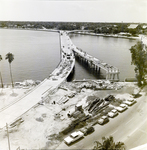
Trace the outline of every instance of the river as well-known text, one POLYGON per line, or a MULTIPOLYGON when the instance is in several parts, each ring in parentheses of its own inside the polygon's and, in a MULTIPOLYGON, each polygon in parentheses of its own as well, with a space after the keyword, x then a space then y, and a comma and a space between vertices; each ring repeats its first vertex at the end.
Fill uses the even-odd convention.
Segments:
MULTIPOLYGON (((0 29, 0 55, 2 55, 3 59, 0 63, 0 68, 2 75, 4 83, 10 83, 9 66, 8 62, 9 61, 5 60, 5 55, 9 52, 13 53, 15 58, 11 65, 12 65, 12 70, 13 74, 14 82, 22 81, 26 79, 41 80, 49 76, 49 75, 55 68, 58 64, 60 60, 60 47, 59 34, 55 32, 34 31, 28 30, 18 30, 4 29, 0 29)), ((95 36, 85 35, 71 34, 71 38, 74 44, 88 53, 96 57, 105 62, 115 66, 120 69, 120 80, 122 81, 126 77, 135 77, 134 70, 134 66, 131 65, 131 55, 128 49, 137 42, 136 41, 127 39, 107 37, 95 36)), ((90 70, 83 67, 80 63, 76 62, 74 79, 93 79, 104 78, 103 72, 100 73, 100 75, 93 74, 90 70)))
POLYGON ((28 30, 16 30, 0 29, 0 55, 2 55, 3 59, 0 63, 1 63, 1 67, 0 67, 2 74, 3 79, 5 83, 10 83, 9 69, 9 65, 7 61, 6 59, 5 61, 5 55, 9 52, 13 53, 14 55, 14 60, 12 63, 12 69, 14 81, 22 81, 26 79, 41 80, 42 80, 49 76, 50 73, 55 69, 58 64, 60 60, 60 49, 59 38, 59 34, 55 32, 32 31, 28 30))
MULTIPOLYGON (((120 70, 120 74, 119 76, 121 81, 124 81, 124 78, 129 77, 135 77, 134 68, 133 64, 132 66, 131 63, 131 54, 129 50, 131 47, 132 46, 136 44, 136 40, 122 38, 108 37, 96 36, 86 35, 74 34, 70 36, 72 40, 75 45, 85 51, 89 54, 97 58, 106 63, 108 63, 116 67, 120 70)), ((75 67, 79 69, 76 69, 81 71, 76 73, 75 77, 81 78, 83 77, 79 74, 87 74, 87 70, 86 72, 85 69, 80 70, 82 69, 79 68, 84 68, 79 65, 79 64, 75 67)), ((105 77, 103 72, 101 72, 99 76, 94 76, 90 71, 88 72, 90 80, 92 78, 103 78, 105 77)))

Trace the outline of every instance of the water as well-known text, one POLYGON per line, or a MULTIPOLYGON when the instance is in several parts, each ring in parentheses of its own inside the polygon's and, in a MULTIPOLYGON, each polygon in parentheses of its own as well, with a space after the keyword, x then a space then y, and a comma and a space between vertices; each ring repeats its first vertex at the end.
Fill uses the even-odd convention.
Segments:
POLYGON ((5 55, 9 52, 13 53, 15 58, 13 62, 12 63, 12 69, 14 81, 24 81, 25 79, 42 80, 48 76, 55 68, 58 64, 60 59, 60 52, 59 35, 58 33, 38 31, 18 30, 8 30, 0 29, 0 55, 2 55, 3 59, 0 63, 1 63, 1 67, 0 68, 1 70, 4 83, 10 83, 9 66, 8 62, 5 59, 5 55))
MULTIPOLYGON (((20 30, 0 29, 0 55, 2 55, 3 59, 0 63, 0 68, 2 73, 3 79, 5 83, 10 83, 9 66, 8 62, 5 59, 5 55, 9 52, 13 53, 15 58, 12 64, 12 69, 14 81, 22 81, 26 79, 42 80, 48 76, 55 68, 58 64, 60 60, 60 47, 59 34, 54 32, 35 31, 25 30, 20 30)), ((121 73, 120 74, 120 79, 122 80, 126 77, 134 77, 134 66, 131 66, 131 56, 129 50, 129 48, 137 42, 134 40, 123 39, 117 38, 113 38, 101 37, 85 35, 78 35, 72 34, 71 38, 73 42, 76 46, 81 48, 88 53, 106 62, 119 68, 121 73)), ((92 79, 103 78, 105 77, 103 72, 99 75, 95 75, 89 70, 83 67, 80 63, 76 62, 74 79, 92 79)))
MULTIPOLYGON (((108 63, 116 67, 120 70, 120 74, 119 76, 121 81, 123 81, 125 77, 135 77, 134 68, 133 64, 132 66, 131 63, 131 55, 129 50, 131 47, 132 46, 136 44, 136 40, 134 40, 119 38, 108 37, 96 36, 84 35, 74 34, 70 36, 72 40, 75 45, 85 51, 89 54, 99 59, 104 62, 108 63)), ((89 73, 88 78, 104 78, 105 76, 104 72, 102 70, 100 75, 93 75, 92 72, 82 69, 81 71, 82 66, 78 64, 76 67, 77 70, 80 70, 78 73, 76 70, 76 74, 75 76, 81 79, 84 77, 80 74, 85 74, 89 73)))

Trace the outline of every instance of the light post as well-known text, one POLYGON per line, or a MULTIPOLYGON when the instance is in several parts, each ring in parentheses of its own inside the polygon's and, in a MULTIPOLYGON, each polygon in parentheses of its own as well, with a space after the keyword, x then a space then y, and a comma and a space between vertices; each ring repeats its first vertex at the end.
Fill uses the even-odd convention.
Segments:
POLYGON ((9 150, 12 150, 10 148, 10 144, 9 135, 8 124, 6 122, 6 128, 7 132, 8 142, 9 150))

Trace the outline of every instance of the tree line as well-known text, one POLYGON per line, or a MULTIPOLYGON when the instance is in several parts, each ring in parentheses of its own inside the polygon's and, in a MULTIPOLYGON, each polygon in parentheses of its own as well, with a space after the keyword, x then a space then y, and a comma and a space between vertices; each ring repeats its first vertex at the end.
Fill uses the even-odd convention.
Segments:
POLYGON ((87 30, 93 30, 94 33, 111 34, 117 34, 121 32, 128 33, 133 36, 137 36, 139 34, 147 34, 147 28, 147 24, 143 23, 138 24, 136 28, 129 28, 129 27, 131 23, 122 23, 124 22, 118 23, 113 23, 99 22, 95 23, 89 22, 32 22, 14 21, 0 21, 0 27, 5 28, 20 28, 24 29, 28 28, 33 29, 42 29, 44 28, 49 29, 66 30, 78 30, 82 29, 87 30), (143 29, 144 24, 146 27, 144 28, 143 29))
MULTIPOLYGON (((8 60, 10 72, 11 81, 12 85, 12 89, 14 86, 12 73, 11 64, 14 59, 14 55, 13 54, 9 52, 9 53, 6 54, 5 59, 8 60)), ((1 72, 0 73, 1 85, 2 89, 4 86, 1 72)), ((2 59, 3 59, 1 55, 0 56, 0 61, 2 61, 2 59)))

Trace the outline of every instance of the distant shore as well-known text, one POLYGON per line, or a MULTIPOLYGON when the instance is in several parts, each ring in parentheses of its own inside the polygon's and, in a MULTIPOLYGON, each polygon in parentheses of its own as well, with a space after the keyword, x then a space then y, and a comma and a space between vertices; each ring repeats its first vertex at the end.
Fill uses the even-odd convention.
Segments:
MULTIPOLYGON (((73 33, 76 34, 86 35, 97 36, 107 37, 120 38, 128 39, 137 40, 142 40, 145 45, 147 45, 147 39, 146 41, 147 36, 143 35, 139 34, 141 35, 135 36, 128 36, 121 34, 123 35, 117 34, 103 34, 97 33, 87 32, 86 30, 82 30, 85 32, 78 31, 80 32, 75 33, 77 32, 73 33)), ((45 29, 47 28, 42 29, 28 28, 23 28, 25 29, 21 28, 1 28, 0 26, 0 29, 5 29, 20 30, 27 30, 38 31, 53 32, 58 32, 58 34, 60 30, 52 29, 45 29)))
MULTIPOLYGON (((83 32, 80 31, 78 32, 73 33, 76 34, 88 35, 97 36, 110 37, 119 38, 134 39, 134 40, 139 38, 139 35, 138 37, 130 36, 130 37, 117 34, 104 34, 96 33, 88 32, 85 30, 83 30, 83 32)), ((47 28, 42 29, 28 28, 1 28, 0 26, 0 29, 6 29, 21 30, 25 30, 40 31, 54 32, 58 32, 61 30, 49 29, 45 29, 47 28)))
POLYGON ((40 31, 53 32, 59 32, 59 30, 51 29, 42 29, 28 28, 23 28, 25 29, 21 28, 1 28, 0 26, 0 29, 8 29, 12 30, 10 29, 15 30, 27 30, 36 31, 40 31))
MULTIPOLYGON (((113 38, 125 38, 125 39, 133 39, 133 40, 139 39, 139 36, 138 37, 130 36, 128 37, 128 36, 119 35, 119 34, 100 34, 100 33, 90 33, 90 32, 85 32, 84 34, 83 32, 78 32, 77 34, 81 34, 81 35, 92 35, 93 36, 113 37, 113 38)), ((75 34, 76 34, 76 33, 75 34)))

